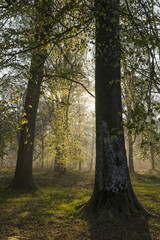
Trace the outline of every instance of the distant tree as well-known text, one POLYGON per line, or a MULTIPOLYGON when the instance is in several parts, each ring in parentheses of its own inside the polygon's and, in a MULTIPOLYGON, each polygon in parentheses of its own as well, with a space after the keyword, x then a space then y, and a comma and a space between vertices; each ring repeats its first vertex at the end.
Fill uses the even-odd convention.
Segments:
MULTIPOLYGON (((10 152, 9 148, 14 148, 15 150, 15 155, 16 153, 17 147, 16 147, 18 140, 18 136, 19 136, 17 127, 20 119, 21 109, 22 109, 22 105, 19 87, 17 83, 16 82, 14 86, 13 87, 11 79, 3 77, 1 78, 0 89, 0 158, 2 158, 3 163, 5 158, 10 158, 10 152)), ((9 165, 9 160, 7 164, 6 166, 9 165)))
POLYGON ((155 99, 159 101, 159 72, 159 43, 160 37, 158 31, 160 20, 158 12, 159 8, 156 1, 142 1, 144 0, 136 1, 126 1, 121 1, 121 37, 122 67, 122 90, 124 107, 123 105, 123 113, 125 117, 125 128, 128 136, 127 140, 128 150, 129 171, 133 171, 133 142, 136 147, 140 140, 142 135, 144 135, 148 128, 149 119, 151 117, 153 121, 159 120, 155 113, 157 112, 157 104, 155 103, 155 99))
MULTIPOLYGON (((45 65, 47 70, 42 88, 43 89, 38 112, 35 151, 36 164, 42 163, 42 155, 43 157, 43 163, 47 165, 48 159, 52 159, 49 164, 53 167, 53 161, 54 163, 54 171, 57 172, 62 173, 66 171, 67 166, 73 166, 80 162, 84 161, 84 154, 88 156, 86 143, 88 138, 89 138, 87 134, 88 130, 86 126, 89 124, 87 105, 89 95, 86 91, 83 86, 87 86, 87 89, 90 89, 90 81, 88 78, 88 71, 85 50, 77 48, 72 52, 67 46, 67 51, 66 49, 67 41, 61 50, 65 55, 58 54, 48 57, 47 62, 50 66, 45 65)), ((72 41, 72 48, 76 42, 72 41)), ((53 52, 59 50, 55 48, 53 52)))
POLYGON ((149 161, 151 164, 151 170, 156 170, 159 163, 160 150, 160 146, 159 142, 160 138, 160 125, 158 120, 154 120, 156 119, 149 117, 146 123, 145 129, 138 135, 135 145, 136 145, 136 148, 139 154, 141 159, 144 161, 149 161))

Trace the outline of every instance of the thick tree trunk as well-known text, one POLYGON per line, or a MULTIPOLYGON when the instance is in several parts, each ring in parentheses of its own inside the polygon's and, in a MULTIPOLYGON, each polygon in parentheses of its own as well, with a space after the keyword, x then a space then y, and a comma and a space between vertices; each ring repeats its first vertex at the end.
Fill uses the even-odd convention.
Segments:
POLYGON ((86 209, 91 209, 101 215, 105 214, 105 216, 110 217, 122 216, 123 215, 132 216, 138 213, 145 213, 145 211, 138 201, 133 191, 129 174, 127 164, 122 123, 121 87, 120 86, 120 51, 119 28, 119 18, 118 16, 119 0, 103 0, 101 1, 95 0, 97 16, 96 14, 96 93, 96 164, 95 185, 92 197, 86 206, 86 209))
POLYGON ((35 125, 39 99, 40 95, 40 88, 42 81, 43 75, 43 71, 44 63, 46 58, 46 54, 40 54, 39 52, 35 52, 33 55, 32 59, 31 68, 31 77, 29 80, 26 97, 24 109, 24 116, 22 119, 22 126, 20 135, 19 148, 18 152, 16 168, 14 178, 11 184, 10 183, 10 187, 14 188, 29 189, 34 189, 35 187, 32 174, 33 149, 34 145, 35 125))
MULTIPOLYGON (((47 39, 48 30, 50 29, 50 25, 46 24, 45 20, 42 16, 41 17, 42 13, 37 11, 36 13, 37 15, 35 21, 35 32, 33 41, 30 47, 33 47, 32 54, 30 72, 30 77, 28 83, 24 109, 24 112, 22 116, 22 125, 20 135, 19 147, 18 152, 16 168, 14 178, 9 187, 14 188, 18 188, 24 190, 31 190, 35 188, 32 172, 33 153, 34 143, 35 130, 36 118, 38 106, 40 95, 40 89, 43 77, 43 72, 45 61, 47 57, 47 50, 40 47, 34 48, 41 42, 45 43, 47 39), (40 22, 42 24, 36 24, 40 22)), ((37 7, 46 7, 46 11, 49 11, 45 1, 34 0, 37 7)))

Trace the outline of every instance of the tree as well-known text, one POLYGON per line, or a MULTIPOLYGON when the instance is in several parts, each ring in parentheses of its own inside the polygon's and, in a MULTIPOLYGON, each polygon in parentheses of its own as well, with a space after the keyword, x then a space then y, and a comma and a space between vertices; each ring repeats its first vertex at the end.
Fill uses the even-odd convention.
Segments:
MULTIPOLYGON (((16 167, 15 174, 13 180, 10 185, 11 188, 34 189, 35 187, 32 174, 32 165, 33 153, 34 139, 36 118, 40 93, 40 89, 43 77, 44 65, 48 54, 46 48, 40 47, 41 48, 36 47, 32 52, 30 72, 25 102, 24 111, 22 119, 22 124, 20 136, 19 147, 16 167)), ((50 24, 46 23, 45 18, 40 17, 41 10, 39 13, 38 9, 45 8, 48 12, 48 4, 47 7, 44 1, 40 2, 35 0, 35 4, 37 7, 35 22, 35 28, 34 37, 33 41, 31 45, 34 48, 34 47, 38 42, 42 42, 47 43, 48 32, 50 28, 50 24), (38 18, 40 23, 38 25, 38 18)))
POLYGON ((160 136, 159 138, 160 132, 160 130, 159 121, 155 120, 153 117, 149 117, 147 120, 145 128, 143 131, 144 132, 139 133, 136 143, 136 149, 138 153, 139 151, 140 156, 143 161, 149 161, 151 164, 151 169, 154 170, 156 169, 159 162, 160 150, 160 146, 159 142, 160 136))
POLYGON ((133 172, 133 140, 132 136, 134 136, 134 145, 138 145, 142 135, 144 136, 146 131, 148 128, 148 119, 151 117, 158 120, 158 119, 155 115, 156 109, 156 105, 153 100, 155 97, 158 101, 159 85, 159 78, 157 77, 159 73, 159 62, 158 58, 159 48, 159 33, 156 31, 159 27, 159 16, 158 12, 159 8, 156 1, 148 1, 146 2, 142 0, 138 1, 128 1, 126 0, 121 2, 121 14, 125 14, 121 20, 121 36, 122 62, 123 66, 122 73, 122 90, 124 107, 123 112, 125 116, 125 125, 128 137, 129 165, 129 170, 133 172))
MULTIPOLYGON (((19 117, 21 113, 21 108, 22 104, 20 100, 21 96, 19 85, 16 81, 13 87, 13 85, 10 78, 5 78, 5 76, 3 76, 2 78, 1 76, 0 91, 0 158, 2 158, 2 162, 4 161, 3 160, 11 158, 13 163, 14 161, 14 157, 10 155, 13 155, 13 151, 16 154, 18 138, 18 131, 17 126, 19 121, 19 117), (11 154, 10 148, 14 149, 11 154)), ((11 164, 6 162, 6 166, 11 164)), ((20 83, 23 86, 22 80, 20 83)))
POLYGON ((114 1, 112 0, 103 0, 101 1, 95 0, 96 18, 96 66, 95 70, 96 92, 96 169, 94 190, 91 198, 86 207, 101 214, 105 214, 108 216, 113 217, 121 215, 133 216, 135 214, 140 214, 145 213, 145 211, 137 199, 133 191, 128 171, 124 141, 124 137, 122 123, 122 116, 121 93, 120 81, 121 77, 120 72, 120 50, 119 27, 119 0, 114 1))
MULTIPOLYGON (((86 145, 88 136, 86 136, 88 130, 86 126, 89 121, 87 114, 87 108, 86 101, 88 101, 88 94, 85 94, 84 84, 80 86, 78 83, 84 83, 88 90, 90 83, 87 77, 88 75, 88 71, 85 52, 85 49, 76 49, 73 53, 70 49, 66 50, 67 40, 62 48, 64 55, 58 54, 53 58, 53 56, 48 57, 47 62, 49 66, 46 63, 47 72, 42 87, 43 91, 41 96, 37 118, 37 125, 35 151, 34 158, 36 158, 36 165, 39 161, 48 163, 53 167, 53 161, 54 163, 54 172, 65 173, 67 166, 74 166, 79 161, 84 161, 84 152, 88 157, 86 145), (80 101, 76 100, 81 97, 80 101)), ((60 49, 53 48, 55 52, 60 49)), ((74 42, 73 40, 72 46, 74 46, 74 42)))
MULTIPOLYGON (((79 8, 87 7, 86 3, 79 2, 75 0, 65 3, 62 1, 58 2, 57 5, 51 4, 50 1, 43 1, 35 0, 34 2, 24 3, 20 1, 15 3, 10 2, 7 6, 9 8, 12 4, 16 14, 19 5, 22 9, 28 6, 27 11, 29 11, 31 28, 21 33, 25 35, 25 39, 27 43, 27 48, 23 51, 12 53, 12 57, 24 52, 30 51, 31 55, 31 66, 29 72, 29 78, 24 110, 22 117, 22 121, 21 134, 18 153, 16 169, 13 181, 10 185, 11 188, 35 189, 32 173, 32 165, 34 141, 36 117, 37 112, 41 86, 44 74, 44 67, 47 58, 54 46, 58 45, 60 50, 66 39, 71 39, 83 31, 84 25, 89 23, 90 21, 88 16, 84 23, 82 19, 82 14, 79 8)), ((21 47, 23 46, 21 38, 19 42, 21 47)), ((8 52, 6 55, 9 58, 8 52)), ((10 52, 11 48, 7 51, 10 52)), ((23 13, 24 16, 27 13, 23 13)))

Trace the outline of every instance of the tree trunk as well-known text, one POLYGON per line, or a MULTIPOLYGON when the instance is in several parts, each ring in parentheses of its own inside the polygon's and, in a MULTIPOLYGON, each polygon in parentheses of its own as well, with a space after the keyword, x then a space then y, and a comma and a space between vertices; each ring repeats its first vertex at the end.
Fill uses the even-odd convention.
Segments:
POLYGON ((3 168, 4 166, 4 159, 2 155, 1 160, 1 162, 0 167, 3 168))
POLYGON ((154 152, 154 148, 152 143, 150 149, 151 157, 152 171, 156 170, 155 169, 155 165, 154 152))
POLYGON ((83 161, 79 160, 79 170, 81 173, 82 169, 82 162, 83 161))
POLYGON ((34 142, 35 129, 36 117, 38 106, 39 99, 40 95, 40 87, 42 82, 43 74, 43 69, 46 56, 45 54, 41 54, 37 52, 35 52, 32 57, 31 70, 31 77, 29 80, 26 97, 24 109, 24 113, 26 114, 22 119, 22 126, 20 135, 19 148, 18 152, 16 168, 14 178, 11 184, 10 183, 10 187, 14 188, 29 189, 34 189, 35 187, 33 180, 32 171, 33 152, 34 142))
POLYGON ((59 173, 65 173, 66 171, 66 162, 63 158, 63 152, 62 154, 63 149, 61 147, 57 147, 56 149, 56 153, 54 167, 54 172, 59 173))
MULTIPOLYGON (((44 133, 41 139, 41 145, 42 143, 41 148, 41 169, 45 168, 44 167, 44 133)), ((44 130, 45 129, 41 130, 44 131, 44 130)))
POLYGON ((94 150, 95 140, 94 131, 94 127, 93 129, 92 136, 92 140, 91 153, 91 159, 90 170, 93 170, 93 166, 94 156, 94 150))
POLYGON ((96 90, 96 163, 95 184, 93 194, 85 208, 98 213, 98 214, 113 218, 123 215, 132 216, 139 213, 145 213, 145 211, 137 199, 133 191, 127 165, 126 155, 124 141, 124 136, 122 124, 122 111, 121 98, 120 75, 120 51, 119 28, 119 15, 118 11, 119 5, 119 0, 103 0, 101 1, 95 0, 96 8, 96 73, 95 77, 96 83, 95 82, 96 90))
POLYGON ((55 114, 55 123, 56 129, 55 127, 56 145, 56 153, 54 167, 54 171, 59 173, 63 173, 66 172, 66 164, 65 147, 65 140, 66 134, 65 136, 67 129, 66 131, 65 126, 66 122, 65 123, 64 119, 66 120, 66 114, 65 110, 66 110, 64 106, 59 102, 58 102, 56 107, 57 111, 55 114))
MULTIPOLYGON (((39 100, 40 94, 40 89, 43 77, 44 64, 47 57, 47 50, 40 47, 39 48, 35 48, 41 41, 44 43, 46 42, 47 35, 50 25, 43 24, 45 20, 41 17, 41 18, 37 10, 37 18, 35 21, 35 33, 34 38, 32 43, 34 48, 32 53, 30 72, 30 77, 28 83, 24 109, 24 112, 22 116, 22 125, 20 135, 19 147, 18 152, 16 168, 14 177, 9 187, 14 188, 18 188, 24 190, 30 190, 35 189, 35 185, 33 179, 32 170, 33 154, 34 142, 35 130, 36 118, 39 100), (38 25, 37 22, 41 22, 43 26, 38 25)), ((39 7, 44 6, 45 2, 41 1, 35 0, 35 4, 39 7)))
POLYGON ((134 173, 135 172, 134 168, 133 155, 133 145, 132 136, 128 131, 128 155, 129 167, 129 171, 130 173, 134 173))

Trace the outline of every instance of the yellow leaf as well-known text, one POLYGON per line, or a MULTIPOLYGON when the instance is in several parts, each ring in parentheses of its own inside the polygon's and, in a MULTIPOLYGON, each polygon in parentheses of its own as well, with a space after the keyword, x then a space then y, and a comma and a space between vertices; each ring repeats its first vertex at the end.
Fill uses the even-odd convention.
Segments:
POLYGON ((26 116, 26 112, 25 111, 22 115, 22 117, 26 116))
POLYGON ((25 118, 23 118, 21 122, 22 125, 28 123, 28 120, 25 118))
POLYGON ((17 124, 17 130, 20 130, 21 128, 22 127, 17 124))
POLYGON ((16 100, 14 101, 19 101, 21 99, 18 97, 14 99, 16 100))
POLYGON ((32 105, 29 105, 26 107, 31 108, 32 108, 32 105))

